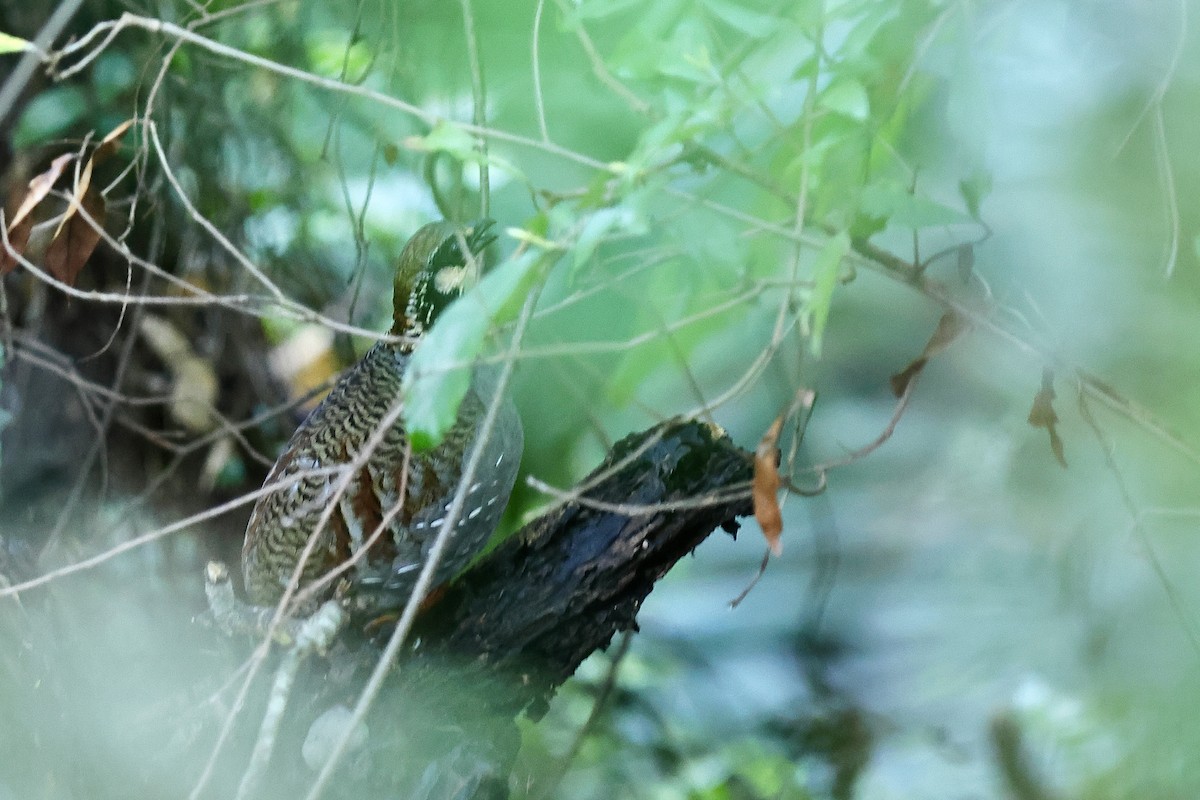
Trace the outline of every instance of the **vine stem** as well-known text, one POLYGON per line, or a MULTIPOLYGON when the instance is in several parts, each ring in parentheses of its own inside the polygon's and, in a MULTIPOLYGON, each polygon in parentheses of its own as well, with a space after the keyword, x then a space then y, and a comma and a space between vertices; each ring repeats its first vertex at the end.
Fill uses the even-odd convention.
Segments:
MULTIPOLYGON (((474 106, 473 111, 473 124, 481 131, 486 129, 486 86, 481 61, 473 11, 470 0, 461 0, 468 54, 471 73, 474 106)), ((490 187, 487 137, 481 133, 476 136, 478 149, 481 155, 479 166, 480 198, 480 213, 482 217, 488 217, 490 213, 490 187)))
MULTIPOLYGON (((360 97, 409 114, 431 127, 438 122, 438 115, 413 104, 382 92, 313 74, 221 43, 169 22, 125 12, 118 20, 99 24, 80 40, 58 52, 59 58, 78 52, 103 33, 108 32, 93 50, 58 75, 59 80, 86 68, 124 29, 135 28, 172 37, 215 54, 330 91, 360 97)), ((467 133, 542 151, 590 168, 616 175, 621 173, 620 167, 590 157, 565 147, 514 133, 473 124, 459 125, 467 133)))

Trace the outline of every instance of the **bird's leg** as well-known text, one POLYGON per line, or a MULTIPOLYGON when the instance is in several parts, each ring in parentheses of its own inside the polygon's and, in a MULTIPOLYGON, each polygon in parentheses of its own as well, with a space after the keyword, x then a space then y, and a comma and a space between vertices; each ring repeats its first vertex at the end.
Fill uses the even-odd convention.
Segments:
MULTIPOLYGON (((210 561, 205 570, 205 589, 213 621, 220 630, 229 635, 241 633, 260 638, 268 633, 276 609, 271 606, 258 606, 249 604, 241 600, 235 595, 227 566, 223 562, 210 561)), ((273 638, 278 644, 289 646, 297 642, 303 619, 283 618, 276 627, 273 638)))

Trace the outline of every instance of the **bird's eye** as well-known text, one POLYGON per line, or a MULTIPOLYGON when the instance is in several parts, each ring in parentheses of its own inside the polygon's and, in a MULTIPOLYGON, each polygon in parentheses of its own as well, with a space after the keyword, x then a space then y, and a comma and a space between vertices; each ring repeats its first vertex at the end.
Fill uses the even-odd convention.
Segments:
POLYGON ((462 265, 442 267, 434 274, 434 288, 439 294, 447 295, 461 291, 467 272, 466 267, 462 265))

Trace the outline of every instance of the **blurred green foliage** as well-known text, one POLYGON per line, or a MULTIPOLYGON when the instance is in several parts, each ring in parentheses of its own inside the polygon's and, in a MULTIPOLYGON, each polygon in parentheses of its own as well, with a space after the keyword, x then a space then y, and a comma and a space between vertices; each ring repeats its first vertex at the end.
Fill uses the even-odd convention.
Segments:
MULTIPOLYGON (((474 3, 487 88, 487 158, 471 126, 471 81, 459 4, 161 2, 152 12, 244 54, 395 97, 422 109, 425 120, 360 96, 323 89, 226 54, 127 29, 84 72, 32 95, 12 135, 15 148, 46 154, 139 113, 156 123, 171 167, 195 207, 296 300, 339 321, 386 330, 391 266, 410 232, 445 211, 465 219, 479 214, 479 163, 490 165, 492 217, 516 231, 498 251, 485 314, 462 304, 424 356, 437 362, 499 357, 530 280, 541 291, 514 379, 527 431, 526 473, 565 488, 627 430, 680 413, 709 413, 749 449, 801 387, 821 389, 815 420, 793 464, 800 433, 790 425, 781 447, 799 482, 807 464, 835 461, 885 430, 893 408, 886 379, 919 354, 943 309, 934 294, 977 316, 976 331, 932 363, 893 439, 869 457, 831 472, 828 515, 795 498, 786 505, 786 553, 738 611, 727 612, 761 556, 752 522, 740 542, 708 545, 657 591, 611 696, 559 785, 561 798, 1014 797, 988 731, 996 714, 1014 714, 1030 768, 1058 798, 1195 797, 1197 625, 1195 443, 1200 432, 1196 300, 1200 284, 1195 183, 1200 163, 1188 135, 1198 101, 1189 4, 974 3, 946 0, 562 0, 474 3), (1025 420, 1049 353, 1055 364, 1068 472, 1025 420), (866 242, 923 266, 933 288, 871 267, 866 242), (856 720, 873 735, 822 749, 813 719, 856 720), (1114 399, 1080 403, 1078 366, 1102 376, 1114 399), (562 252, 551 268, 530 253, 562 252)), ((194 224, 141 139, 132 170, 111 196, 138 200, 135 223, 166 222, 174 272, 230 294, 259 288, 194 224)), ((525 729, 528 797, 551 779, 606 675, 599 655, 539 724, 525 729)), ((91 3, 89 24, 150 6, 91 3)), ((271 307, 261 325, 281 337, 295 322, 271 307)), ((513 502, 518 513, 548 501, 525 486, 513 502)), ((435 385, 425 399, 430 415, 445 414, 447 398, 435 385)))

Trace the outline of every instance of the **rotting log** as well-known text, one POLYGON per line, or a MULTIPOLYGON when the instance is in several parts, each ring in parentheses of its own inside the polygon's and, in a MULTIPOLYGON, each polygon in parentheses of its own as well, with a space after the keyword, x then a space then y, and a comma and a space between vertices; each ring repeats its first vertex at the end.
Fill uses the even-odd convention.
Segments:
MULTIPOLYGON (((331 797, 384 793, 422 800, 439 798, 504 798, 519 741, 516 717, 540 718, 555 691, 593 651, 607 647, 616 633, 636 627, 636 614, 655 584, 672 566, 718 528, 735 533, 737 517, 752 514, 749 488, 753 456, 735 446, 723 432, 699 421, 670 421, 624 438, 563 503, 530 523, 471 567, 422 614, 389 681, 326 794, 331 797)), ((279 796, 293 796, 310 782, 322 750, 320 718, 331 719, 330 710, 351 705, 388 632, 377 628, 368 635, 355 625, 327 657, 308 662, 293 691, 289 716, 270 770, 279 796), (307 742, 309 764, 302 757, 307 742)))

